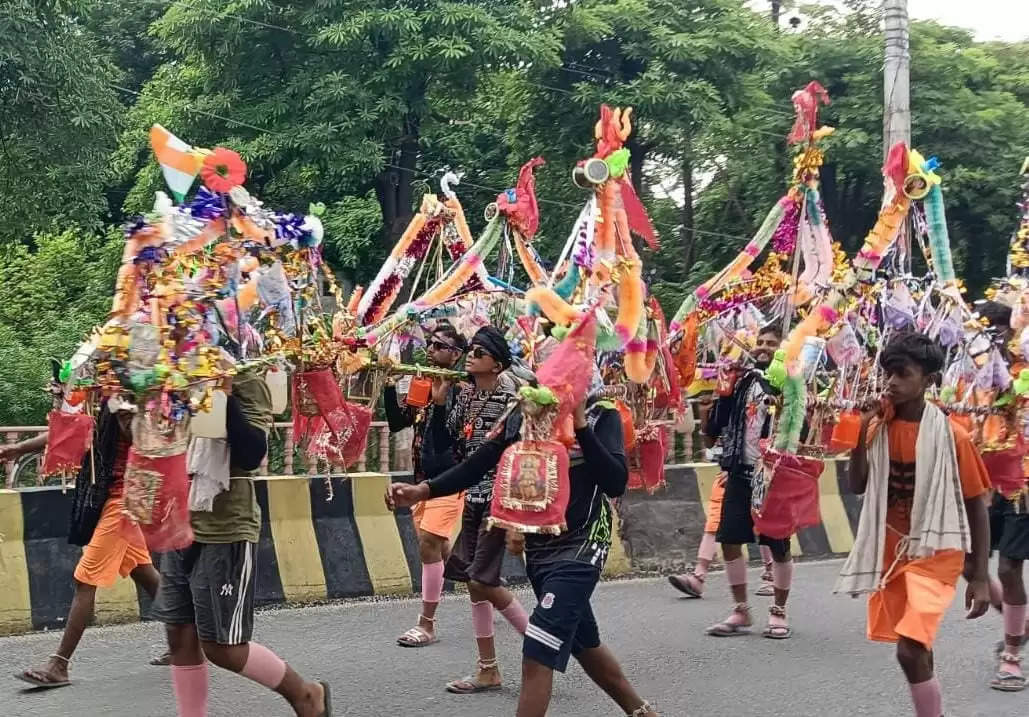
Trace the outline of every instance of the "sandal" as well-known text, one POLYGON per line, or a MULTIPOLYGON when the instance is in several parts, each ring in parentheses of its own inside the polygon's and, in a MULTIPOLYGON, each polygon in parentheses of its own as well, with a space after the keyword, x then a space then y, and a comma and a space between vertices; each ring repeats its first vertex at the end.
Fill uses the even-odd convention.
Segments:
POLYGON ((323 688, 323 692, 324 710, 320 716, 321 717, 332 717, 332 708, 331 691, 328 683, 324 681, 320 681, 319 683, 323 688))
MULTIPOLYGON (((484 692, 500 690, 503 686, 500 684, 484 684, 478 681, 478 675, 470 675, 463 678, 447 683, 446 688, 447 691, 454 694, 474 694, 484 692)), ((480 670, 486 670, 496 668, 498 664, 497 659, 487 661, 479 660, 478 663, 480 670)))
POLYGON ((671 585, 691 599, 701 599, 702 593, 705 581, 705 577, 696 575, 692 566, 682 575, 674 575, 668 576, 668 580, 671 585))
MULTIPOLYGON (((1000 640, 995 647, 995 655, 998 659, 1005 650, 1007 649, 1005 640, 1000 640)), ((1029 629, 1028 628, 1022 637, 1020 647, 1025 647, 1029 642, 1029 629)), ((1029 626, 1027 623, 1027 629, 1029 626)))
MULTIPOLYGON (((990 683, 990 687, 995 690, 1011 692, 1023 691, 1026 687, 1026 678, 1019 672, 1010 672, 999 669, 990 683)), ((1005 651, 1000 656, 1001 662, 1018 667, 1022 660, 1020 656, 1009 653, 1005 651)))
MULTIPOLYGON (((777 625, 769 624, 763 632, 763 636, 770 639, 774 639, 783 640, 792 637, 792 629, 787 625, 777 625)), ((773 604, 769 609, 770 616, 774 616, 785 620, 786 616, 786 612, 785 608, 773 604)))
POLYGON ((169 666, 171 663, 171 653, 167 651, 161 655, 150 660, 149 663, 152 666, 169 666))
MULTIPOLYGON (((22 672, 13 674, 15 678, 31 685, 35 688, 42 689, 50 689, 62 687, 70 685, 71 681, 67 679, 61 680, 56 680, 51 678, 48 672, 40 670, 30 669, 22 672)), ((55 659, 62 660, 66 665, 70 665, 70 659, 55 654, 50 656, 51 660, 55 659)))
POLYGON ((746 603, 739 603, 733 607, 733 614, 742 614, 745 621, 741 623, 729 622, 729 618, 706 629, 706 634, 711 636, 724 637, 729 637, 749 634, 752 623, 750 614, 750 610, 746 603))
POLYGON ((626 713, 626 717, 646 717, 646 715, 650 714, 653 708, 645 699, 642 705, 631 713, 626 713))
MULTIPOLYGON (((397 639, 397 644, 402 647, 412 648, 416 648, 428 646, 438 641, 435 631, 431 634, 419 625, 410 629, 397 639)), ((423 615, 420 618, 427 621, 435 627, 436 618, 429 618, 423 615)))

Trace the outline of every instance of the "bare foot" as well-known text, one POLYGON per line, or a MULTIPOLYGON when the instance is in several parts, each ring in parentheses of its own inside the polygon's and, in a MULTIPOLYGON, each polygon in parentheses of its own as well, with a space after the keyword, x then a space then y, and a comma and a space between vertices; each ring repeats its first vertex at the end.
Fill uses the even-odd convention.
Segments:
POLYGON ((293 705, 297 717, 324 717, 327 713, 325 687, 320 682, 307 682, 305 685, 302 699, 299 703, 293 705))

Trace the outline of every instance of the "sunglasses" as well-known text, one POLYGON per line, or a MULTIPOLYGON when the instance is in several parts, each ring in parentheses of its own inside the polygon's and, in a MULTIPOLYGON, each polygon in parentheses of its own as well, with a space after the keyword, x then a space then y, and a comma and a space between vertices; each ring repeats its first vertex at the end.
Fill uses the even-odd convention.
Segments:
POLYGON ((471 356, 478 359, 485 357, 489 357, 495 360, 497 359, 488 351, 480 346, 476 345, 471 350, 471 356))
POLYGON ((434 350, 440 351, 442 350, 461 351, 457 347, 438 340, 433 340, 429 343, 429 347, 434 350))

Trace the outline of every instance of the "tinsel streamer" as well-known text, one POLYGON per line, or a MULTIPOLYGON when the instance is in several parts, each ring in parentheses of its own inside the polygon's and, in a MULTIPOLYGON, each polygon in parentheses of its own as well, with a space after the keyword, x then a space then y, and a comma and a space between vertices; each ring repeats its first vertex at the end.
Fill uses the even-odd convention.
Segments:
POLYGON ((783 407, 779 420, 777 436, 774 444, 777 451, 796 455, 798 449, 806 411, 807 388, 803 378, 800 374, 788 374, 783 389, 783 407))
POLYGON ((910 201, 903 193, 897 192, 893 201, 882 208, 875 224, 866 237, 862 248, 858 253, 853 262, 855 269, 865 275, 870 275, 877 269, 887 251, 896 239, 911 206, 910 201))
POLYGON ((677 332, 685 316, 697 307, 698 302, 715 293, 728 283, 739 276, 761 252, 783 220, 787 205, 795 201, 784 195, 772 208, 750 242, 731 264, 713 277, 687 297, 680 306, 673 317, 669 327, 671 333, 677 332))
POLYGON ((939 184, 934 184, 924 201, 934 270, 938 279, 945 284, 953 284, 956 280, 952 258, 942 192, 939 184))
MULTIPOLYGON (((782 254, 791 255, 796 247, 800 218, 800 203, 791 199, 783 202, 783 215, 772 236, 771 243, 772 251, 782 254)), ((784 196, 784 200, 789 198, 784 196)))
MULTIPOLYGON (((432 243, 441 230, 443 222, 442 217, 437 216, 429 219, 422 224, 407 244, 400 258, 393 263, 392 269, 373 292, 374 283, 369 286, 369 290, 362 299, 361 304, 366 304, 366 308, 360 319, 362 324, 367 326, 381 320, 393 305, 403 286, 404 282, 414 266, 425 257, 432 243)), ((395 258, 391 255, 384 267, 395 258)))
MULTIPOLYGON (((397 283, 394 279, 402 260, 407 256, 410 246, 419 232, 428 220, 424 213, 420 212, 414 216, 374 279, 368 286, 358 305, 357 317, 362 322, 375 305, 383 300, 397 283), (384 289, 384 284, 390 284, 390 288, 384 289)), ((395 291, 400 291, 398 286, 395 291)))
POLYGON ((503 221, 498 215, 488 224, 479 240, 463 256, 450 275, 442 278, 413 303, 413 307, 419 311, 436 306, 454 295, 477 271, 486 257, 490 255, 502 236, 502 225, 503 221))
POLYGON ((1007 274, 1024 276, 1029 270, 1029 158, 1027 158, 1021 172, 1023 179, 1022 192, 1020 200, 1016 206, 1019 212, 1019 223, 1011 239, 1008 258, 1007 274))

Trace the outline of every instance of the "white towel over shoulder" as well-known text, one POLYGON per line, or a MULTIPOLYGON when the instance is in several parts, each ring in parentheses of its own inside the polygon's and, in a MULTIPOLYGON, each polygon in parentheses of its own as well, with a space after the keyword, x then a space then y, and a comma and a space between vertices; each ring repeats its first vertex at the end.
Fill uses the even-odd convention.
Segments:
MULTIPOLYGON (((890 561, 924 558, 944 550, 971 551, 971 540, 958 467, 953 430, 947 417, 942 410, 932 403, 926 403, 916 440, 915 482, 910 533, 899 542, 896 556, 888 556, 890 561)), ((869 480, 854 546, 840 573, 834 592, 855 595, 878 591, 885 583, 887 576, 883 576, 889 470, 888 426, 883 425, 868 447, 869 467, 869 480)))

